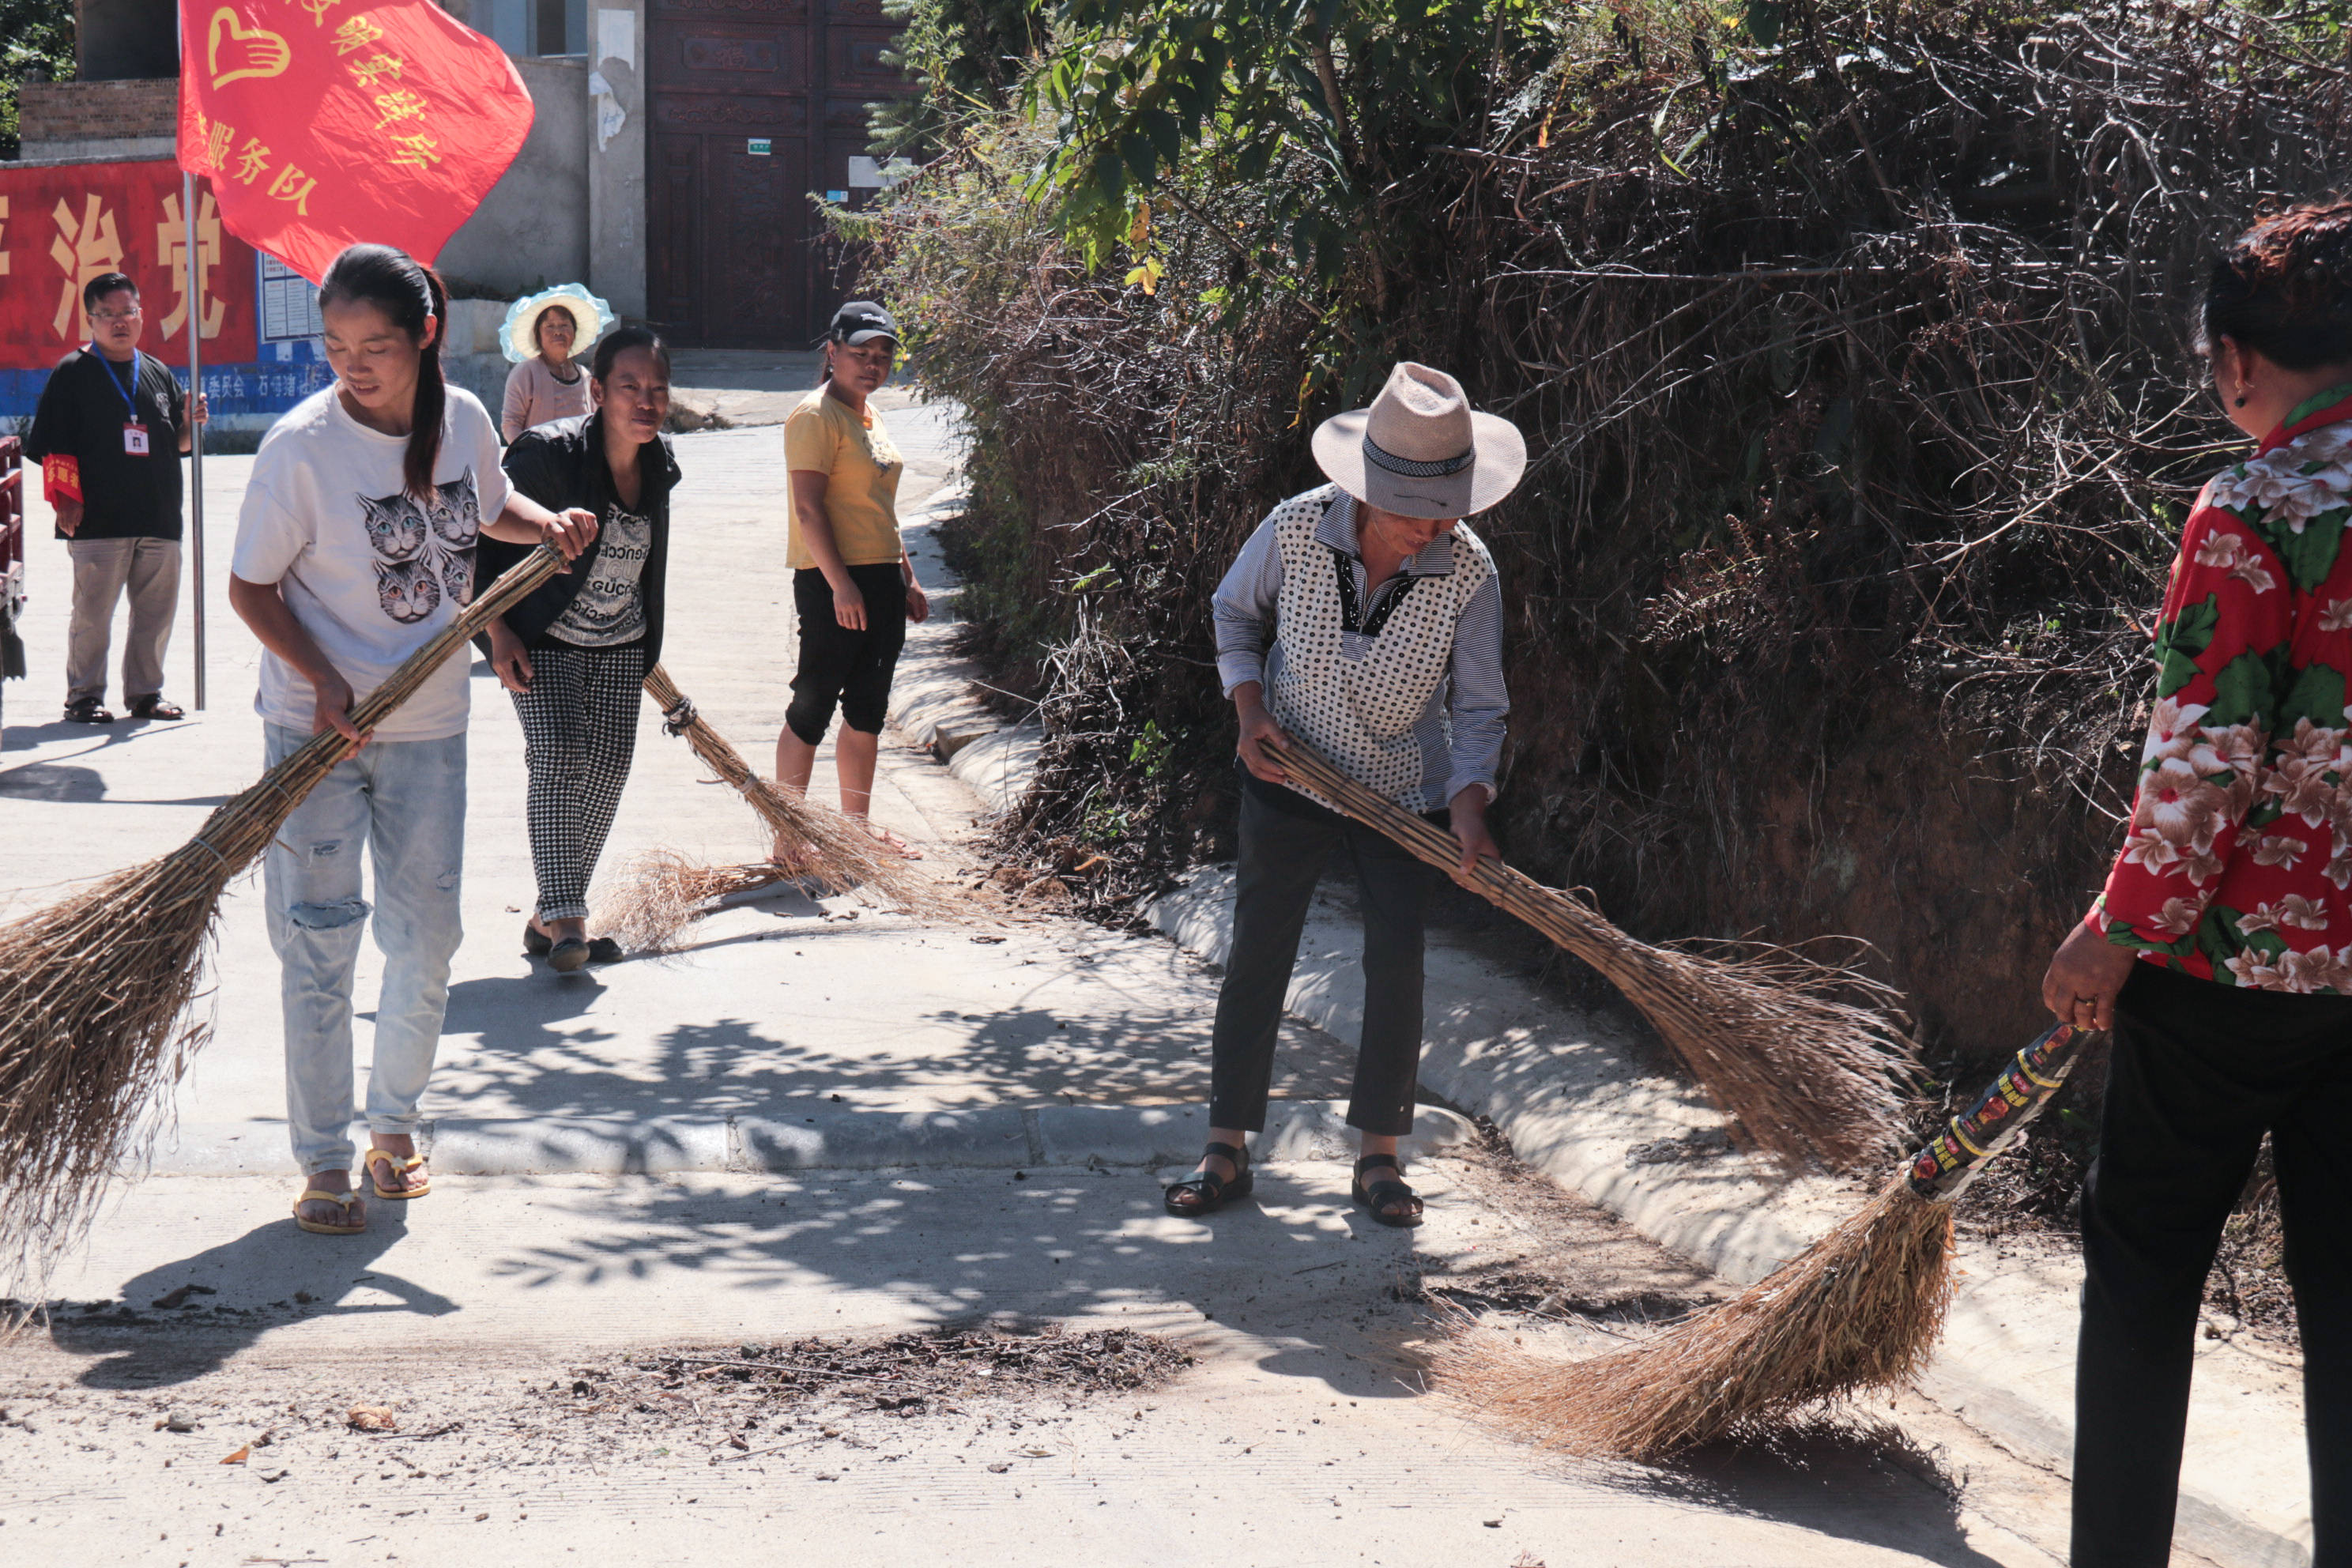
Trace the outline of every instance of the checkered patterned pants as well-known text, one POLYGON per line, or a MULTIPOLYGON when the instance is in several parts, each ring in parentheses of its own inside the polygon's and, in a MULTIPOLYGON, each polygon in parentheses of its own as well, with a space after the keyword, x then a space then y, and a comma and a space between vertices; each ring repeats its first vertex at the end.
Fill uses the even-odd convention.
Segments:
POLYGON ((541 921, 586 918, 588 888, 614 817, 633 758, 645 662, 642 646, 610 648, 540 647, 530 652, 534 675, 528 693, 510 693, 525 735, 528 775, 528 820, 541 921))

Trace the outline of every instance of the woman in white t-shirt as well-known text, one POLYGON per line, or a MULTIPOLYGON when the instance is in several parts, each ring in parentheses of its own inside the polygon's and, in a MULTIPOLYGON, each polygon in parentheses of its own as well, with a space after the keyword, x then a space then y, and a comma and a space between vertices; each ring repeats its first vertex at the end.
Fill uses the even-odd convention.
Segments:
POLYGON ((490 417, 472 394, 445 384, 438 352, 446 294, 431 270, 390 247, 350 247, 331 266, 320 294, 324 345, 337 381, 289 411, 264 437, 245 497, 232 563, 230 605, 265 646, 257 700, 272 765, 328 728, 350 738, 352 752, 298 806, 266 855, 268 927, 281 962, 289 1135, 306 1184, 293 1212, 302 1230, 344 1236, 366 1227, 350 1171, 353 1109, 352 980, 369 904, 362 897, 361 858, 372 852, 376 942, 385 957, 365 1112, 373 1134, 365 1163, 375 1196, 409 1200, 430 1190, 412 1134, 442 1027, 450 961, 458 943, 468 695, 467 661, 454 658, 369 735, 356 731, 348 710, 470 602, 477 537, 555 544, 572 558, 595 534, 590 513, 554 513, 508 488, 490 417))

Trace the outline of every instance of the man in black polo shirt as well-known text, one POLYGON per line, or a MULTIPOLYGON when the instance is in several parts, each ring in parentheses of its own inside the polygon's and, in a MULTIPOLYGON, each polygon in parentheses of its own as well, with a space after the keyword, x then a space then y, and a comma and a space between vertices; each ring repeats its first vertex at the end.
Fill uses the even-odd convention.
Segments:
MULTIPOLYGON (((43 388, 25 453, 42 461, 47 495, 56 510, 58 536, 67 540, 73 564, 73 601, 68 658, 66 718, 78 723, 110 724, 115 716, 103 706, 111 619, 127 587, 131 606, 123 664, 122 693, 132 718, 176 720, 185 715, 163 696, 163 662, 175 612, 180 574, 182 484, 179 458, 192 446, 189 399, 168 368, 136 347, 143 322, 136 286, 128 276, 115 271, 91 279, 82 293, 93 335, 89 346, 65 355, 43 388)), ((194 399, 193 419, 205 422, 205 398, 194 399)))

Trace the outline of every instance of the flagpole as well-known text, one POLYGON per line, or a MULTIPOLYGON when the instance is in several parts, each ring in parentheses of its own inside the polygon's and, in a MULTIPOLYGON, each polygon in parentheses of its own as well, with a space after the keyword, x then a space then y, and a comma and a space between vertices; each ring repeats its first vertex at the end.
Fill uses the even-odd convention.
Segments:
POLYGON ((196 188, 193 171, 184 170, 188 350, 190 361, 191 471, 190 476, 193 592, 192 600, 194 664, 194 705, 198 712, 206 709, 206 663, 205 541, 203 469, 204 424, 194 422, 194 400, 202 396, 200 331, 203 311, 196 217, 196 188))

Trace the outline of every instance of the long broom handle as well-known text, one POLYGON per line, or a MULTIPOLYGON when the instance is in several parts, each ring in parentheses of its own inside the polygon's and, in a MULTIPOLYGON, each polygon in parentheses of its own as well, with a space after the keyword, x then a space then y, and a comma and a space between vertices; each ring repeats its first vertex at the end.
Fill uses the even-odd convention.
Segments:
POLYGON ((643 688, 663 714, 666 731, 687 739, 691 749, 723 779, 758 805, 764 795, 772 811, 792 817, 800 815, 752 770, 729 741, 698 716, 692 704, 658 663, 644 678, 643 688))
MULTIPOLYGON (((554 546, 543 543, 497 579, 447 626, 406 658, 386 679, 349 710, 352 723, 364 737, 410 698, 440 665, 509 609, 565 567, 564 557, 554 546)), ((285 767, 315 752, 334 752, 351 744, 338 731, 322 731, 279 765, 285 767)))
MULTIPOLYGON (((352 742, 331 728, 320 732, 269 770, 258 783, 215 811, 196 836, 167 859, 201 855, 232 871, 250 862, 309 792, 346 755, 352 742)), ((353 725, 365 736, 411 696, 439 666, 507 610, 565 567, 563 556, 551 545, 542 544, 497 580, 448 626, 407 658, 387 679, 349 711, 353 725)))
MULTIPOLYGON (((1642 963, 1648 950, 1589 906, 1498 861, 1482 858, 1468 880, 1484 898, 1521 919, 1606 974, 1619 974, 1642 963)), ((1383 834, 1428 864, 1459 877, 1461 845, 1454 837, 1346 774, 1305 742, 1293 737, 1286 742, 1262 742, 1279 757, 1284 767, 1346 815, 1383 834)))
POLYGON ((2079 1059, 2090 1032, 2062 1022, 2019 1052, 1966 1112, 1948 1118, 1943 1130, 1915 1152, 1904 1170, 1911 1189, 1919 1197, 1948 1202, 1958 1197, 1990 1161, 2008 1149, 2054 1099, 2079 1059))

